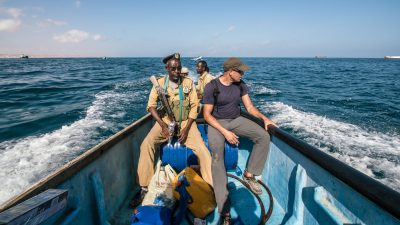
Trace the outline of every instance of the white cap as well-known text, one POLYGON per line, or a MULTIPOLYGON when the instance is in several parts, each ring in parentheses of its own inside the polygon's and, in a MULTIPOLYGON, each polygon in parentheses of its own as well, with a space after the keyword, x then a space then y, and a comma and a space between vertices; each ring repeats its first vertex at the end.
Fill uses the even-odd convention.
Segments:
POLYGON ((189 73, 189 69, 186 67, 182 67, 181 70, 181 75, 183 73, 184 74, 188 74, 189 73))

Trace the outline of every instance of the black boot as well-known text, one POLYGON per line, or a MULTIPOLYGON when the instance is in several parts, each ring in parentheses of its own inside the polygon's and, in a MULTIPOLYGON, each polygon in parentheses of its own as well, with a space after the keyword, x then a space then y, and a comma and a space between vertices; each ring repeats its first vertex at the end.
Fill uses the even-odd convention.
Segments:
POLYGON ((135 196, 134 196, 129 204, 129 207, 133 209, 140 205, 142 202, 144 198, 148 191, 147 190, 142 188, 139 192, 137 192, 135 196))

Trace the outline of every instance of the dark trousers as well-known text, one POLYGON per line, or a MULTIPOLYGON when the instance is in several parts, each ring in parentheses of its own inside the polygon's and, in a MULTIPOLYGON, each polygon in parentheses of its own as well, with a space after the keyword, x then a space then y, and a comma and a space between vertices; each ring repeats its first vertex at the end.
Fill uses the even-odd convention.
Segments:
MULTIPOLYGON (((262 172, 268 155, 270 140, 269 133, 264 129, 254 122, 241 116, 235 119, 218 119, 218 122, 226 129, 233 132, 238 136, 249 138, 254 143, 253 148, 248 161, 246 171, 259 176, 262 172)), ((225 137, 217 130, 211 126, 209 126, 208 133, 208 137, 209 145, 212 150, 212 173, 215 195, 219 213, 225 212, 229 212, 229 206, 224 206, 228 198, 227 179, 226 171, 224 161, 224 147, 225 137)))

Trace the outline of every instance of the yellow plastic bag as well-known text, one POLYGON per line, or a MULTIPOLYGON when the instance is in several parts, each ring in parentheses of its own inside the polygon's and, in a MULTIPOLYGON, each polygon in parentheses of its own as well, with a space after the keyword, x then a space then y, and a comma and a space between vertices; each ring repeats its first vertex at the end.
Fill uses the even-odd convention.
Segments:
POLYGON ((192 200, 188 205, 189 209, 195 217, 203 219, 204 218, 215 209, 216 205, 214 193, 211 187, 192 169, 192 168, 188 167, 183 170, 176 176, 174 180, 174 197, 179 200, 181 195, 175 190, 175 188, 178 184, 178 179, 180 175, 185 174, 187 182, 191 185, 184 187, 189 194, 192 200))

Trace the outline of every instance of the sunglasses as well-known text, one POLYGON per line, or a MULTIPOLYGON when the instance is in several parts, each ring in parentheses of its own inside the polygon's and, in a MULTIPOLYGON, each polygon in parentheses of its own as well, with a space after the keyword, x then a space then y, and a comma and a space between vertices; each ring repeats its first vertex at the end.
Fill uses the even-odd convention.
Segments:
POLYGON ((238 70, 234 70, 234 71, 240 73, 238 74, 244 75, 244 71, 238 70))
POLYGON ((172 71, 180 71, 182 67, 170 67, 168 68, 172 71))

